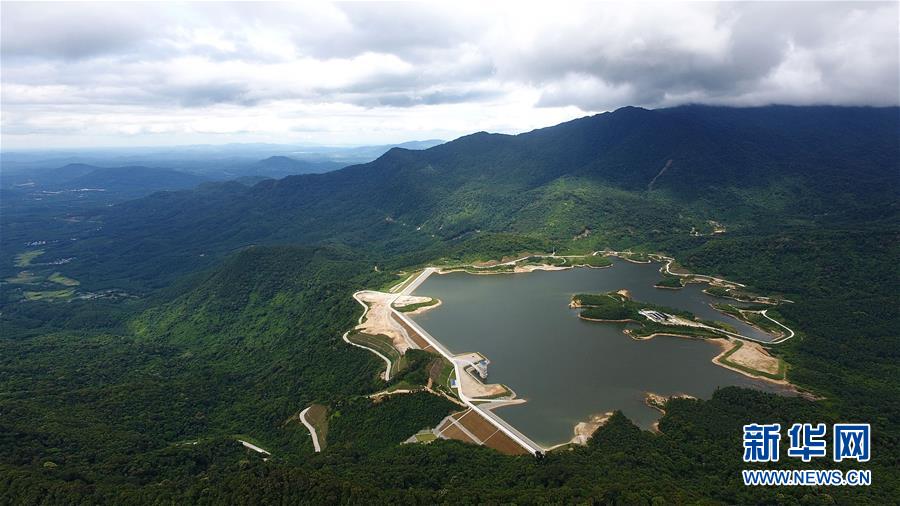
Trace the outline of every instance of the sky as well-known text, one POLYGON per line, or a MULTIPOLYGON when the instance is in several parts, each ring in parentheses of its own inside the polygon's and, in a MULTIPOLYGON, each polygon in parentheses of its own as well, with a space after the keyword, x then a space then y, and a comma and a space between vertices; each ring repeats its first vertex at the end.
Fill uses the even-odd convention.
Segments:
POLYGON ((449 139, 477 131, 516 133, 630 105, 657 108, 692 103, 744 106, 772 104, 897 105, 900 100, 900 39, 897 3, 645 3, 505 2, 383 3, 1 3, 0 140, 3 150, 66 147, 141 146, 259 142, 331 145, 363 145, 438 138, 449 139))

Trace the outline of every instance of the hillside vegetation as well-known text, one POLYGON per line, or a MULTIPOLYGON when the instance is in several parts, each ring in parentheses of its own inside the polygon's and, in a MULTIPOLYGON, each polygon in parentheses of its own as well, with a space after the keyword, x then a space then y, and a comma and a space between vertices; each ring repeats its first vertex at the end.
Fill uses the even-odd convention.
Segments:
POLYGON ((712 220, 727 225, 727 237, 766 237, 783 232, 843 228, 864 222, 875 227, 895 218, 896 209, 888 205, 897 193, 898 109, 777 107, 738 109, 695 106, 658 110, 627 108, 515 136, 477 133, 420 152, 394 148, 373 162, 325 174, 304 175, 264 181, 250 188, 235 184, 210 185, 195 191, 158 194, 98 212, 104 228, 87 232, 63 250, 79 258, 77 269, 96 273, 106 266, 105 278, 155 285, 165 284, 178 274, 213 264, 220 256, 251 244, 337 242, 378 252, 388 261, 426 260, 484 234, 503 233, 550 240, 560 251, 587 251, 599 247, 663 249, 676 253, 723 238, 691 237, 691 229, 712 220), (586 238, 573 240, 585 230, 592 230, 586 238), (129 266, 118 268, 124 255, 129 266))
MULTIPOLYGON (((33 249, 26 242, 48 239, 28 269, 78 280, 72 301, 32 300, 3 285, 0 334, 0 503, 117 503, 254 502, 543 502, 787 504, 889 504, 900 495, 897 456, 900 452, 900 319, 896 302, 900 231, 897 211, 900 115, 897 108, 770 107, 745 109, 682 107, 651 111, 631 107, 515 136, 478 133, 422 151, 392 150, 375 161, 328 173, 263 181, 251 187, 235 183, 205 185, 195 190, 157 194, 104 209, 67 211, 66 220, 13 210, 2 215, 0 278, 26 279, 15 257, 33 249), (746 290, 788 298, 777 310, 798 337, 772 350, 790 364, 789 381, 826 398, 815 402, 735 388, 719 389, 710 401, 679 399, 669 403, 657 434, 641 431, 619 413, 583 448, 551 454, 546 458, 510 457, 453 442, 399 446, 400 441, 439 422, 455 406, 430 394, 398 395, 375 404, 364 396, 381 388, 382 360, 340 340, 362 312, 352 292, 395 283, 393 271, 553 252, 581 254, 606 248, 668 253, 693 272, 723 276, 748 285, 746 290), (748 422, 871 422, 873 426, 872 488, 748 488, 740 484, 740 427, 748 422), (308 433, 290 417, 313 402, 329 407, 327 451, 314 455, 308 433), (77 295, 107 288, 126 289, 134 298, 85 300, 77 295), (267 463, 234 441, 246 437, 274 454, 267 463), (691 235, 712 220, 726 227, 725 234, 691 235), (44 259, 74 258, 62 266, 40 266, 44 259)), ((850 468, 821 459, 808 464, 782 459, 781 467, 850 468)), ((420 363, 408 370, 409 381, 422 381, 420 363)))

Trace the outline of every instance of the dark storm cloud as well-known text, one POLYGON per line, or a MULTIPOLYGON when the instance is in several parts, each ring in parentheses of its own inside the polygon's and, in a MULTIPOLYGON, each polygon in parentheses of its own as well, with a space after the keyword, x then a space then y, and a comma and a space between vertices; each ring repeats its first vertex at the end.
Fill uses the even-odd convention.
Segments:
POLYGON ((575 105, 587 110, 605 109, 626 103, 647 106, 666 105, 686 101, 745 105, 778 102, 786 103, 897 104, 898 60, 897 4, 758 4, 727 4, 720 6, 704 20, 680 20, 690 25, 694 22, 700 38, 706 38, 706 45, 698 47, 674 31, 658 30, 666 25, 664 20, 625 36, 616 33, 616 41, 604 35, 601 28, 569 45, 546 45, 538 50, 514 55, 515 61, 504 70, 545 90, 539 103, 546 106, 575 105))

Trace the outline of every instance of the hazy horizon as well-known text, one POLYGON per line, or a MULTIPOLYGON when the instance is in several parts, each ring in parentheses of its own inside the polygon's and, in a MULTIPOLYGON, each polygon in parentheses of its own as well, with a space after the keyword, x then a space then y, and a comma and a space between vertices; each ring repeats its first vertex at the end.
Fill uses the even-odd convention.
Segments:
MULTIPOLYGON (((294 142, 272 142, 263 140, 252 142, 231 141, 200 143, 166 144, 139 144, 76 146, 37 146, 6 148, 0 145, 0 153, 31 153, 109 151, 142 151, 185 150, 194 148, 259 147, 269 146, 275 148, 287 148, 334 149, 336 150, 431 142, 438 141, 445 143, 485 130, 472 130, 451 138, 424 138, 402 139, 395 142, 371 143, 349 142, 345 144, 320 144, 300 141, 294 142)), ((849 107, 884 108, 900 108, 900 105, 855 105, 815 104, 798 105, 778 103, 742 106, 738 105, 728 105, 718 106, 738 109, 745 108, 772 107, 849 107)), ((571 121, 628 107, 641 107, 626 105, 611 111, 607 111, 591 114, 582 114, 550 124, 538 126, 526 130, 511 132, 503 132, 485 131, 492 134, 516 135, 554 126, 571 121)), ((674 107, 689 106, 705 106, 718 107, 712 104, 693 103, 683 104, 674 107)))
POLYGON ((447 142, 454 139, 411 139, 393 143, 369 144, 350 143, 346 144, 326 144, 278 142, 232 142, 185 144, 164 144, 105 146, 101 145, 93 146, 74 146, 68 147, 62 146, 30 147, 12 148, 8 149, 0 146, 0 153, 23 153, 101 151, 141 151, 182 150, 198 148, 257 147, 264 147, 268 146, 282 148, 341 149, 351 149, 436 141, 447 142))

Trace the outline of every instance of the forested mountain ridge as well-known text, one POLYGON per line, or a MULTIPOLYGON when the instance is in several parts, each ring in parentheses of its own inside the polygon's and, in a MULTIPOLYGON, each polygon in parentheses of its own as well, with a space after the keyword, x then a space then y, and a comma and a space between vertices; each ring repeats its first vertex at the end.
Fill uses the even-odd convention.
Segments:
POLYGON ((203 177, 189 173, 172 169, 141 166, 102 167, 83 164, 69 164, 61 168, 5 175, 4 187, 17 187, 33 190, 59 191, 85 188, 106 190, 135 198, 158 191, 188 189, 208 180, 203 177))
POLYGON ((321 173, 336 170, 347 165, 337 161, 316 161, 302 160, 280 155, 269 157, 247 167, 240 172, 240 176, 249 176, 262 175, 270 178, 275 177, 283 177, 294 174, 317 173, 321 173))
POLYGON ((184 172, 170 169, 137 166, 133 167, 97 168, 86 174, 64 182, 65 186, 72 188, 98 188, 123 194, 141 196, 158 191, 190 189, 206 181, 205 178, 184 172))
POLYGON ((825 226, 863 216, 879 221, 896 217, 898 130, 898 108, 774 107, 741 109, 689 106, 658 110, 626 108, 514 136, 477 133, 420 152, 394 148, 375 161, 324 174, 292 176, 241 189, 227 184, 194 191, 155 195, 98 212, 104 229, 70 246, 72 254, 93 265, 137 250, 152 263, 163 257, 171 273, 193 269, 201 253, 210 259, 251 244, 340 242, 354 246, 365 245, 392 254, 443 248, 483 233, 502 232, 549 239, 561 247, 657 245, 682 237, 713 220, 724 223, 730 232, 770 233, 795 225, 825 226), (593 235, 575 245, 571 238, 589 229, 593 235))

